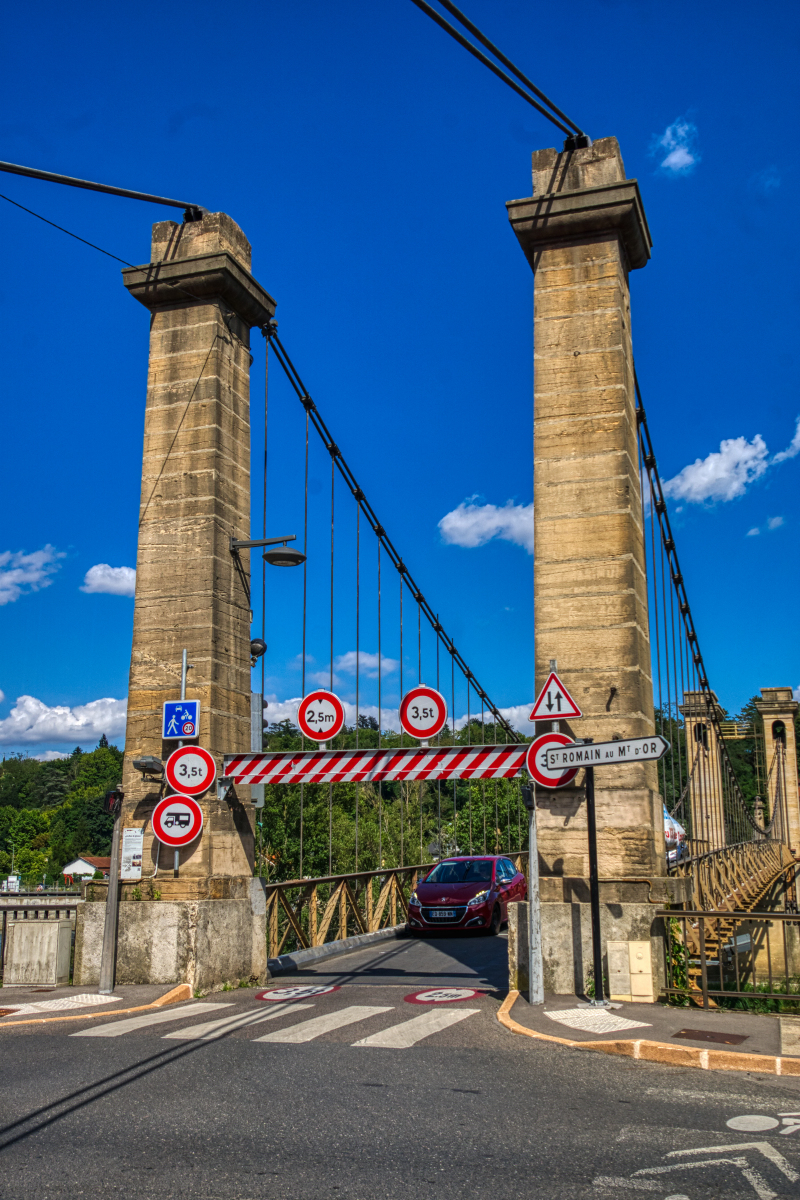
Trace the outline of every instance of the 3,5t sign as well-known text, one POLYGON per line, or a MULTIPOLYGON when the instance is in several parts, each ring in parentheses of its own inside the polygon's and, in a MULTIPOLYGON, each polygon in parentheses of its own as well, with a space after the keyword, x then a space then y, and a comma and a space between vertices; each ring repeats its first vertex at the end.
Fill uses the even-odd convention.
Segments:
POLYGON ((426 740, 437 735, 444 728, 447 718, 447 706, 443 695, 435 689, 421 685, 410 690, 402 700, 399 713, 401 725, 404 731, 414 738, 426 740))
POLYGON ((169 757, 165 765, 165 776, 167 781, 176 792, 192 796, 202 794, 211 787, 216 776, 216 764, 211 754, 200 746, 185 746, 174 751, 169 757))

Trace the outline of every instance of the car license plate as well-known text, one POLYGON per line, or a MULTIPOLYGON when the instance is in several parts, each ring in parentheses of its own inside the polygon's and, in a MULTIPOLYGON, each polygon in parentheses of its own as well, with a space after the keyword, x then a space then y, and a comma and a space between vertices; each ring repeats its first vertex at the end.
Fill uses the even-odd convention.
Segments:
POLYGON ((438 909, 433 911, 433 916, 441 918, 453 918, 455 915, 455 911, 451 909, 438 909))

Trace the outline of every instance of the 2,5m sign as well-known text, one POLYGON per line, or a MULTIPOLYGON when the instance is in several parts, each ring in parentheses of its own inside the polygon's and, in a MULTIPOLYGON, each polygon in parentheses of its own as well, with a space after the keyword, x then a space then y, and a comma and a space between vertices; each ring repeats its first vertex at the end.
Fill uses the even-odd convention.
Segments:
POLYGON ((659 735, 650 737, 629 739, 593 744, 573 743, 569 745, 547 748, 545 755, 547 769, 552 772, 590 766, 620 765, 635 761, 659 760, 670 748, 669 742, 659 735))

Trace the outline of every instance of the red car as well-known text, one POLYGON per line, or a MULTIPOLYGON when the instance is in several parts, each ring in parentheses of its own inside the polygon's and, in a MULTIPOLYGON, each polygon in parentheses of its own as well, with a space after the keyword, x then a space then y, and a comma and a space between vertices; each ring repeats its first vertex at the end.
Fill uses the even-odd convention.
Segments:
POLYGON ((527 895, 526 879, 509 858, 498 856, 471 856, 448 857, 438 863, 417 886, 410 897, 408 925, 414 932, 427 932, 437 929, 481 930, 493 935, 497 934, 502 923, 507 920, 507 906, 509 902, 524 901, 527 895))

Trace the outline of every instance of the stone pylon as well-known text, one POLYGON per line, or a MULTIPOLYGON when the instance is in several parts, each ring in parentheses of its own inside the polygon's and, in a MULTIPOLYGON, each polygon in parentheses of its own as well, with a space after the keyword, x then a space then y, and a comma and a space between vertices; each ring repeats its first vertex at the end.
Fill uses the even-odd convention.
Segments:
POLYGON ((786 839, 795 857, 800 858, 800 795, 798 791, 798 766, 795 730, 795 720, 800 704, 794 700, 791 687, 761 688, 761 700, 755 703, 763 722, 765 765, 767 773, 765 798, 771 819, 777 805, 783 801, 786 839))
MULTIPOLYGON (((691 841, 691 854, 695 856, 721 849, 728 843, 725 823, 723 773, 717 726, 712 717, 704 693, 700 691, 685 691, 680 709, 684 719, 688 795, 691 826, 689 833, 691 841)), ((712 691, 711 696, 718 723, 726 715, 712 691)))
MULTIPOLYGON (((223 753, 250 749, 250 606, 228 545, 231 537, 250 537, 250 328, 263 325, 274 315, 275 303, 251 275, 251 248, 241 229, 223 212, 180 225, 168 220, 154 225, 150 264, 123 271, 125 287, 150 313, 150 340, 133 637, 125 750, 123 828, 145 828, 142 883, 123 884, 117 978, 121 982, 189 982, 202 988, 231 978, 264 977, 265 948, 254 935, 253 834, 249 794, 219 800, 215 789, 199 798, 205 818, 201 837, 181 852, 178 875, 173 874, 173 851, 155 841, 150 818, 160 790, 134 770, 133 760, 149 754, 164 761, 178 743, 161 738, 162 702, 179 698, 182 650, 189 651, 187 698, 201 700, 199 743, 214 755, 220 771, 223 753)), ((87 983, 92 955, 87 942, 82 951, 87 983)), ((249 574, 248 552, 242 552, 243 568, 249 574)))
MULTIPOLYGON (((534 274, 534 576, 537 691, 547 679, 551 659, 585 716, 571 723, 573 736, 604 740, 653 734, 654 723, 628 274, 647 265, 651 239, 637 183, 627 179, 616 138, 604 138, 588 148, 562 152, 550 148, 533 153, 533 196, 507 203, 510 222, 534 274)), ((596 795, 602 900, 629 909, 612 936, 634 939, 651 926, 647 900, 668 899, 674 881, 667 879, 662 806, 654 763, 635 763, 596 772, 596 795)), ((537 795, 542 899, 554 908, 547 919, 564 922, 562 948, 568 958, 571 918, 554 907, 587 900, 588 850, 582 775, 574 787, 537 795)), ((571 992, 576 980, 553 968, 547 986, 571 992)))

